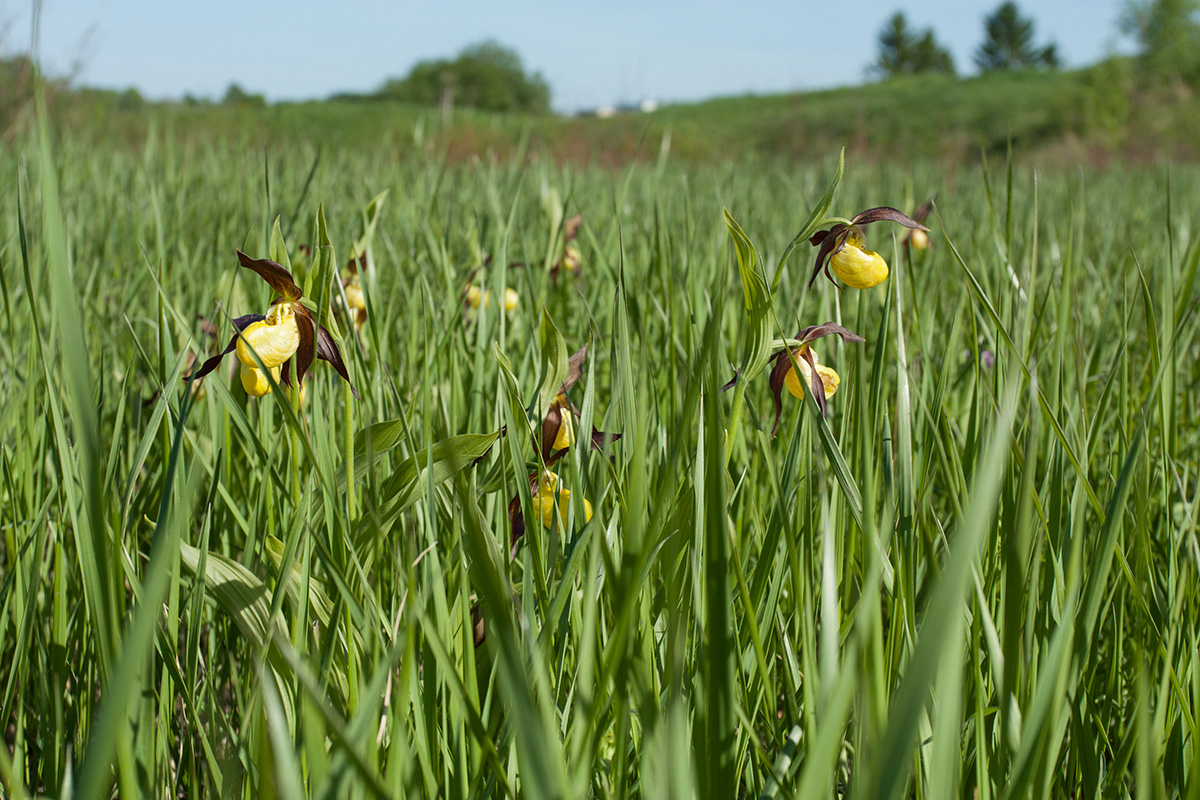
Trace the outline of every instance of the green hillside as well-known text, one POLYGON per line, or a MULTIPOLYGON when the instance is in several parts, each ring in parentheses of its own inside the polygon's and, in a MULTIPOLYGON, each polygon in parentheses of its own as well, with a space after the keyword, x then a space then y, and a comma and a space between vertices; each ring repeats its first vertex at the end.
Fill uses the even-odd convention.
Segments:
POLYGON ((731 97, 664 106, 656 112, 625 114, 610 118, 487 114, 458 108, 449 113, 390 101, 339 99, 263 106, 210 104, 144 103, 126 93, 91 90, 59 93, 53 109, 61 123, 95 137, 138 145, 151 125, 176 131, 181 137, 271 143, 306 142, 331 146, 426 147, 457 160, 491 155, 505 157, 531 149, 571 163, 622 164, 634 158, 654 161, 668 144, 672 157, 701 161, 724 160, 733 154, 792 159, 809 157, 843 145, 859 157, 888 160, 920 157, 955 160, 1005 148, 1010 138, 1021 154, 1061 162, 1200 158, 1200 105, 1187 88, 1148 91, 1134 80, 1129 60, 1113 59, 1083 70, 1002 72, 969 78, 935 75, 910 76, 862 86, 776 95, 731 97))

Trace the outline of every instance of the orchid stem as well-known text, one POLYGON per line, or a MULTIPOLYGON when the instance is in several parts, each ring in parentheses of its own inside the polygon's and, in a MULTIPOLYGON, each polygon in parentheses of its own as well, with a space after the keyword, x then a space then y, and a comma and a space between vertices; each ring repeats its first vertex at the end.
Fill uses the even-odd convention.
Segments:
POLYGON ((342 384, 345 409, 345 427, 344 431, 347 498, 347 507, 348 517, 352 524, 356 514, 355 460, 354 443, 353 396, 349 382, 343 380, 342 384))
MULTIPOLYGON (((290 462, 292 497, 295 508, 299 511, 301 500, 301 494, 299 460, 301 456, 299 424, 291 427, 291 443, 292 455, 290 462)), ((292 411, 298 423, 300 416, 300 383, 297 378, 295 386, 290 388, 288 393, 292 411)))
POLYGON ((734 388, 735 394, 728 422, 724 459, 727 467, 740 427, 740 420, 744 406, 747 381, 739 379, 734 388))

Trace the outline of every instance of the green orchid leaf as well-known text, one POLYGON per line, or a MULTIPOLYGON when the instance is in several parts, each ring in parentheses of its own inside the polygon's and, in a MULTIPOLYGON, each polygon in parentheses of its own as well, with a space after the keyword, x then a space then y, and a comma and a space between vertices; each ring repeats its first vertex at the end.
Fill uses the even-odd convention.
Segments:
POLYGON ((758 270, 759 262, 757 251, 747 235, 726 209, 723 215, 729 232, 734 241, 741 281, 745 299, 746 315, 744 330, 747 338, 744 345, 739 380, 751 381, 761 373, 769 361, 773 339, 770 326, 771 296, 764 279, 758 270))
POLYGON ((424 448, 401 463, 383 485, 379 496, 388 498, 376 513, 382 527, 386 527, 399 515, 421 497, 423 488, 429 484, 440 485, 455 475, 471 467, 489 451, 500 435, 499 431, 487 434, 466 434, 447 438, 433 444, 432 449, 424 448))
POLYGON ((540 332, 542 382, 534 412, 540 417, 544 414, 558 393, 559 389, 567 378, 569 369, 569 356, 564 338, 547 311, 543 308, 540 332))

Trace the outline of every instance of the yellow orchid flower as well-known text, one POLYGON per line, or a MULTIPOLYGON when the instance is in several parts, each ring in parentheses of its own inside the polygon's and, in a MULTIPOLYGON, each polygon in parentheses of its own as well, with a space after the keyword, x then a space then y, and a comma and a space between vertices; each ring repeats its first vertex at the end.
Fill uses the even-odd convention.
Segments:
MULTIPOLYGON (((567 487, 559 487, 558 476, 547 470, 543 475, 537 491, 533 498, 536 512, 545 528, 552 529, 555 512, 557 507, 561 527, 568 518, 571 492, 567 487)), ((593 514, 593 507, 586 498, 582 502, 585 522, 590 521, 593 514)))
POLYGON ((562 257, 552 266, 550 274, 556 284, 562 270, 578 275, 582 262, 582 254, 579 248, 574 242, 580 231, 583 221, 583 213, 577 213, 563 221, 563 248, 562 257))
POLYGON ((359 277, 355 274, 347 282, 344 287, 348 306, 353 310, 358 311, 366 309, 365 300, 359 277))
POLYGON ((555 405, 559 410, 560 422, 551 445, 551 450, 561 450, 570 447, 575 441, 572 412, 570 403, 567 399, 565 394, 559 394, 555 401, 555 405))
POLYGON ((803 345, 799 350, 797 362, 799 366, 799 375, 794 367, 790 365, 784 379, 786 387, 793 396, 802 399, 805 391, 813 391, 816 383, 813 379, 814 366, 810 366, 807 356, 811 356, 821 383, 824 396, 826 400, 832 397, 837 391, 840 381, 838 374, 831 368, 820 363, 815 350, 807 345, 803 345))
POLYGON ((876 252, 865 248, 863 238, 852 236, 845 241, 840 249, 833 253, 829 260, 829 267, 835 276, 849 287, 861 289, 871 288, 885 280, 889 272, 885 259, 876 252))
POLYGON ((263 365, 269 368, 275 368, 280 366, 297 352, 300 342, 300 332, 293 303, 279 303, 272 306, 263 320, 252 323, 243 330, 237 340, 236 349, 237 357, 244 366, 258 368, 258 363, 253 356, 257 354, 263 365))
MULTIPOLYGON (((930 240, 928 235, 923 229, 915 228, 908 231, 906 236, 902 240, 902 246, 924 252, 929 246, 930 240)), ((932 198, 919 207, 912 218, 922 224, 932 209, 934 200, 932 198)))
MULTIPOLYGON (((240 366, 240 380, 247 395, 254 397, 262 397, 272 392, 272 386, 266 377, 266 373, 255 366, 249 366, 243 362, 240 366)), ((279 365, 268 368, 277 385, 281 379, 281 371, 279 365)))
POLYGON ((921 223, 890 207, 877 207, 862 212, 849 220, 839 220, 828 229, 819 231, 809 239, 810 245, 820 247, 809 283, 810 288, 823 269, 826 277, 837 286, 834 275, 849 287, 862 289, 870 288, 882 282, 888 275, 887 263, 879 254, 866 248, 863 227, 877 221, 893 221, 915 230, 928 231, 921 223))
MULTIPOLYGON (((588 349, 585 345, 569 357, 567 374, 543 417, 540 432, 534 439, 533 445, 540 453, 540 472, 531 472, 528 477, 532 503, 533 517, 540 519, 547 528, 551 527, 557 496, 560 519, 566 520, 570 490, 558 486, 558 478, 547 470, 562 459, 578 441, 573 417, 578 413, 567 396, 567 392, 581 379, 588 349)), ((525 532, 525 519, 521 509, 520 494, 512 498, 508 507, 510 527, 510 557, 514 557, 519 543, 525 532)), ((600 450, 607 445, 622 438, 621 433, 609 434, 592 427, 591 436, 585 439, 591 450, 600 450)), ((585 499, 583 503, 584 520, 591 520, 592 505, 585 499)))
POLYGON ((827 415, 827 400, 836 393, 840 383, 839 375, 831 368, 820 363, 810 343, 817 339, 832 335, 838 336, 845 342, 864 342, 863 338, 843 327, 831 322, 823 325, 807 327, 800 331, 795 338, 799 342, 790 349, 786 347, 771 357, 775 364, 771 372, 769 381, 775 405, 775 417, 770 436, 775 437, 782 410, 782 392, 785 387, 794 397, 803 398, 806 390, 811 393, 823 415, 827 415), (796 363, 793 367, 793 357, 796 363))
MULTIPOLYGON (((466 290, 465 297, 467 304, 474 309, 488 309, 491 303, 491 291, 481 291, 476 285, 471 285, 466 290)), ((505 288, 503 306, 505 310, 511 312, 519 306, 519 295, 513 288, 505 288)))
POLYGON ((367 268, 367 260, 366 251, 361 249, 356 246, 347 265, 348 277, 343 278, 341 282, 349 312, 356 330, 360 330, 367 320, 367 308, 362 283, 362 276, 367 268))
MULTIPOLYGON (((567 393, 582 376, 582 366, 586 358, 587 347, 585 346, 568 357, 568 372, 555 397, 543 417, 539 440, 534 443, 540 449, 542 461, 549 466, 566 454, 567 450, 578 440, 574 425, 574 417, 579 413, 567 397, 567 393)), ((607 434, 593 427, 590 445, 592 450, 599 450, 607 442, 618 441, 622 434, 607 434)))
POLYGON ((581 264, 582 256, 580 249, 573 243, 566 246, 561 264, 562 268, 571 272, 576 272, 579 268, 581 264))
MULTIPOLYGON (((235 350, 242 367, 240 377, 247 394, 256 397, 264 396, 272 390, 262 368, 269 369, 278 382, 291 386, 290 366, 294 356, 297 383, 301 385, 314 359, 326 360, 348 384, 350 379, 336 342, 328 330, 318 324, 301 300, 303 293, 286 268, 271 260, 251 258, 239 250, 237 254, 241 266, 254 272, 281 296, 272 303, 266 315, 251 314, 235 318, 233 324, 236 332, 224 350, 206 361, 200 368, 184 379, 190 382, 199 380, 217 368, 224 357, 235 350)), ((356 399, 358 395, 351 382, 351 389, 356 399)))

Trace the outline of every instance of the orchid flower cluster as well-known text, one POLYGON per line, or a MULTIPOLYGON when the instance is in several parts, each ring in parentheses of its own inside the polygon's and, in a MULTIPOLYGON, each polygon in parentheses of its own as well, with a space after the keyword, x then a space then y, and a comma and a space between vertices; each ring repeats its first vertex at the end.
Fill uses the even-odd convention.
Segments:
MULTIPOLYGON (((882 206, 865 210, 849 219, 831 218, 829 227, 818 231, 808 238, 809 243, 818 249, 808 286, 812 286, 822 273, 840 290, 845 286, 857 289, 869 289, 883 282, 889 274, 888 264, 882 255, 866 247, 865 226, 882 221, 895 222, 906 229, 902 242, 904 247, 923 250, 929 246, 928 229, 921 223, 932 208, 931 199, 919 210, 915 219, 892 207, 882 206)), ((773 363, 769 380, 774 402, 774 423, 770 432, 773 438, 777 430, 782 410, 782 395, 784 389, 797 398, 803 398, 805 391, 810 392, 823 416, 828 414, 828 401, 838 390, 840 378, 833 368, 820 362, 812 343, 818 339, 836 334, 844 342, 862 343, 864 338, 833 322, 801 329, 794 339, 773 355, 768 363, 773 363)), ((738 381, 737 376, 723 388, 732 388, 738 381)))

